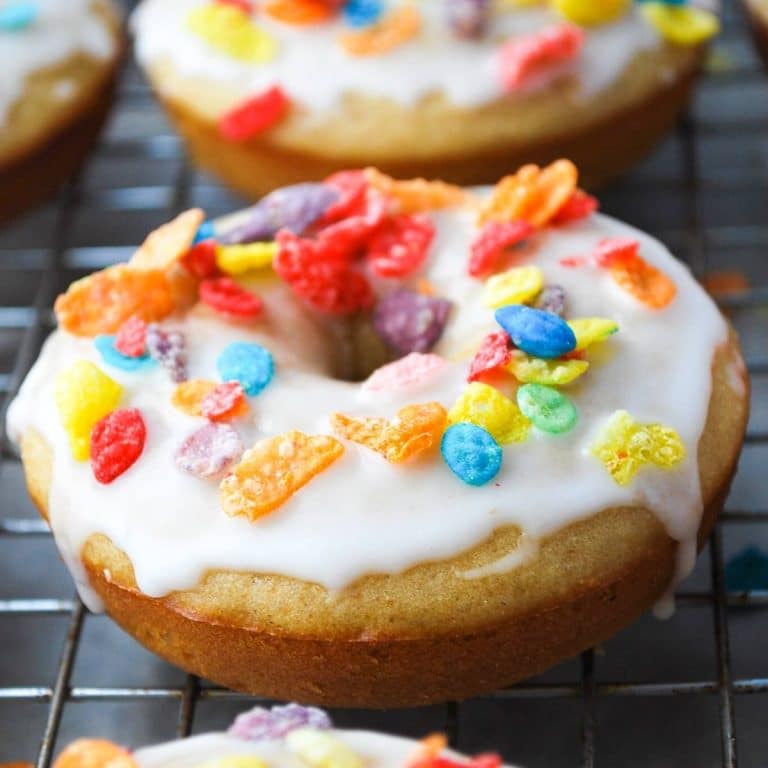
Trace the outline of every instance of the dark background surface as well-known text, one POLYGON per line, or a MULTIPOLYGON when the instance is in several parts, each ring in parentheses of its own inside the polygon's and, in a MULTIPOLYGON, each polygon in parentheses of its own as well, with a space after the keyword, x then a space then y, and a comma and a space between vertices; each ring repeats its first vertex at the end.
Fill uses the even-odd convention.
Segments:
MULTIPOLYGON (((725 303, 741 336, 753 379, 752 417, 738 477, 714 544, 703 553, 693 576, 682 585, 677 613, 664 623, 647 616, 599 649, 507 692, 454 705, 385 713, 368 711, 334 713, 337 725, 383 729, 416 736, 447 729, 461 750, 499 749, 507 760, 534 768, 589 765, 648 768, 736 766, 734 753, 723 755, 723 742, 736 745, 741 766, 768 766, 768 593, 726 594, 718 588, 723 560, 752 543, 768 548, 768 340, 768 79, 759 68, 737 9, 728 7, 725 35, 717 42, 690 115, 645 164, 601 194, 603 210, 657 235, 700 276, 734 269, 748 278, 749 291, 725 303)), ((80 735, 104 736, 134 746, 224 726, 253 700, 213 689, 150 655, 103 616, 82 615, 69 577, 26 496, 20 465, 4 438, 0 479, 0 761, 37 759, 42 736, 60 727, 53 751, 80 735)), ((215 215, 242 204, 211 179, 186 167, 181 148, 132 63, 125 70, 119 101, 108 128, 82 179, 53 203, 0 232, 0 396, 5 406, 51 327, 50 305, 55 294, 80 275, 126 256, 145 234, 179 209, 194 204, 215 215)))

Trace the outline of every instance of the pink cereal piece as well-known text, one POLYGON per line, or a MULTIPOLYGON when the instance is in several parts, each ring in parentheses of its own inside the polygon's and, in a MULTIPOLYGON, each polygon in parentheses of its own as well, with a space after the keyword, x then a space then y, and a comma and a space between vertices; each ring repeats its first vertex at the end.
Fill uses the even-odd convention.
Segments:
POLYGON ((147 323, 137 315, 133 315, 124 322, 120 327, 117 332, 114 345, 118 352, 125 356, 137 358, 142 357, 146 354, 147 323))
POLYGON ((238 462, 243 452, 243 445, 237 432, 229 424, 209 422, 188 436, 180 445, 175 456, 176 467, 199 478, 215 478, 221 476, 238 462))
POLYGON ((583 31, 575 25, 565 23, 549 27, 539 32, 523 36, 511 37, 499 50, 499 72, 504 88, 508 91, 514 91, 525 85, 528 80, 576 57, 581 49, 584 37, 583 31))
POLYGON ((588 263, 588 259, 585 257, 575 256, 570 257, 566 257, 559 260, 559 264, 564 267, 569 268, 578 268, 584 266, 588 263))
POLYGON ((203 398, 201 402, 201 414, 212 421, 225 421, 243 415, 248 412, 244 389, 238 381, 230 381, 219 384, 207 394, 203 398))
POLYGON ((511 346, 511 341, 507 333, 503 331, 489 333, 483 340, 471 363, 467 380, 471 382, 476 380, 484 374, 502 367, 509 363, 512 357, 511 346))
POLYGON ((445 359, 435 354, 413 352, 394 362, 385 365, 374 371, 362 385, 363 389, 369 391, 394 391, 410 389, 417 386, 434 377, 445 365, 445 359))

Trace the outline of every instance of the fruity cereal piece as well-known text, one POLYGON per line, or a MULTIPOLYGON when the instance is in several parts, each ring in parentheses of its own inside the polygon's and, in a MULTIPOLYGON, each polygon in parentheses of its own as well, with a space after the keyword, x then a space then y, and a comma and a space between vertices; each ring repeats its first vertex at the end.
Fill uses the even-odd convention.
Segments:
POLYGON ((129 264, 138 269, 154 269, 163 270, 167 269, 179 260, 191 248, 197 232, 205 217, 204 212, 198 208, 193 208, 180 214, 175 218, 151 232, 130 259, 129 264))
POLYGON ((575 425, 578 417, 576 408, 568 397, 551 387, 539 384, 529 383, 520 387, 517 392, 517 402, 521 411, 537 429, 552 434, 561 434, 571 430, 575 425))
POLYGON ((52 768, 139 768, 127 750, 107 740, 91 739, 79 739, 72 743, 62 751, 54 763, 52 768))
POLYGON ((178 383, 187 379, 187 356, 186 339, 182 331, 173 329, 165 330, 155 323, 151 323, 147 329, 146 344, 147 352, 155 360, 169 373, 171 380, 178 383))
POLYGON ((471 362, 468 377, 469 382, 475 381, 484 374, 504 367, 510 362, 512 353, 510 337, 503 331, 497 331, 489 334, 485 337, 471 362))
POLYGON ((672 428, 662 424, 653 423, 645 425, 652 441, 650 461, 657 466, 666 469, 674 468, 685 459, 686 455, 685 445, 677 432, 672 428))
POLYGON ((401 45, 413 37, 420 31, 422 23, 421 13, 414 7, 409 5, 403 5, 392 9, 375 24, 360 30, 344 31, 339 35, 339 43, 346 52, 353 56, 367 56, 381 54, 401 45))
POLYGON ((480 39, 486 31, 491 10, 491 0, 445 0, 445 12, 449 26, 455 36, 461 39, 480 39))
POLYGON ((474 277, 481 278, 488 276, 494 271, 498 262, 506 249, 527 239, 535 230, 527 221, 488 221, 474 238, 470 246, 471 253, 468 268, 469 274, 474 277))
POLYGON ((253 742, 258 741, 283 739, 287 734, 296 729, 308 726, 313 728, 327 730, 333 727, 331 719, 325 711, 316 707, 306 706, 291 703, 286 705, 274 705, 270 708, 257 706, 238 715, 226 732, 231 736, 253 742))
POLYGON ((249 409, 243 388, 239 382, 225 382, 217 385, 203 396, 200 406, 201 414, 212 421, 227 421, 247 415, 249 409))
POLYGON ((633 238, 623 237, 615 237, 611 238, 606 238, 600 241, 595 248, 594 259, 597 266, 602 267, 610 268, 616 264, 624 262, 630 262, 637 258, 640 245, 639 241, 633 238))
POLYGON ((246 141, 268 130, 280 121, 287 113, 290 107, 290 100, 279 86, 272 86, 240 103, 223 115, 218 122, 218 128, 220 135, 231 141, 238 142, 246 141))
POLYGON ((414 352, 381 367, 374 371, 361 385, 364 390, 373 391, 399 391, 415 389, 428 382, 432 381, 444 368, 446 361, 440 356, 428 353, 424 354, 414 352))
POLYGON ((480 212, 479 223, 484 224, 489 221, 525 221, 534 227, 541 227, 548 223, 569 200, 577 188, 578 174, 576 166, 570 160, 560 159, 543 168, 533 165, 526 165, 520 168, 516 174, 504 177, 496 186, 491 196, 482 207, 480 212))
POLYGON ((509 335, 514 345, 523 351, 533 356, 548 359, 561 357, 575 349, 577 341, 574 332, 563 319, 552 313, 518 304, 511 304, 498 308, 495 313, 496 321, 509 335))
POLYGON ((450 300, 427 296, 405 289, 401 289, 393 292, 380 300, 376 306, 373 317, 373 326, 380 338, 392 349, 402 354, 413 352, 428 352, 438 341, 444 332, 452 306, 450 300))
POLYGON ((675 298, 677 291, 675 283, 662 271, 638 256, 634 259, 615 263, 611 268, 611 275, 613 279, 619 286, 632 295, 639 301, 653 309, 661 309, 669 305, 675 298))
POLYGON ((120 327, 117 332, 114 343, 115 349, 123 355, 129 357, 139 358, 146 355, 146 345, 147 325, 139 316, 132 316, 125 321, 120 327))
POLYGON ((498 63, 500 80, 508 93, 519 89, 532 79, 558 66, 579 56, 584 39, 584 32, 575 25, 564 23, 546 28, 538 32, 510 38, 500 49, 498 63))
POLYGON ((330 19, 332 15, 331 6, 322 0, 272 0, 263 7, 266 14, 277 20, 287 24, 300 25, 307 25, 319 23, 330 19))
POLYGON ((58 373, 55 379, 55 401, 62 423, 68 435, 73 457, 80 462, 89 458, 91 432, 95 424, 115 408, 122 397, 123 387, 108 376, 92 363, 83 359, 58 373))
POLYGON ((464 422, 474 424, 483 428, 501 445, 516 442, 523 442, 527 439, 531 423, 521 412, 516 403, 495 388, 481 382, 472 382, 467 387, 448 413, 449 424, 464 422))
POLYGON ((628 485, 642 466, 649 463, 653 441, 650 434, 623 409, 613 413, 608 422, 604 425, 595 441, 590 448, 591 453, 602 462, 617 484, 628 485))
POLYGON ((139 410, 132 408, 115 410, 96 423, 91 433, 90 459, 94 476, 99 483, 109 484, 131 467, 138 459, 143 451, 146 438, 146 426, 139 410))
POLYGON ((191 276, 201 279, 214 276, 218 274, 217 260, 217 244, 215 239, 208 238, 196 242, 182 257, 180 261, 181 264, 191 276))
POLYGON ((116 337, 112 335, 99 335, 94 338, 94 346, 100 354, 104 362, 108 365, 127 372, 137 372, 155 365, 154 361, 146 354, 139 357, 125 355, 118 351, 116 347, 116 337))
POLYGON ((379 453, 389 461, 395 463, 403 462, 424 452, 438 444, 446 423, 446 411, 439 403, 432 402, 424 404, 410 405, 399 410, 397 416, 391 420, 377 417, 352 417, 339 413, 332 414, 331 423, 334 431, 338 436, 363 445, 379 453))
POLYGON ((568 325, 570 326, 576 337, 576 345, 575 349, 578 351, 585 349, 597 342, 603 341, 618 331, 619 327, 616 322, 608 318, 593 317, 595 318, 579 318, 568 321, 568 325))
POLYGON ((147 322, 159 320, 172 313, 175 308, 175 299, 171 284, 165 272, 160 270, 138 270, 126 264, 118 264, 81 279, 71 284, 65 293, 57 298, 54 307, 59 326, 75 335, 92 337, 102 333, 115 333, 123 323, 134 315, 147 322))
POLYGON ((553 0, 553 7, 566 19, 580 25, 599 25, 612 21, 625 14, 631 4, 631 0, 553 0))
POLYGON ((186 414, 190 416, 199 417, 203 416, 202 405, 204 398, 214 390, 217 386, 216 382, 204 379, 191 379, 179 383, 174 390, 171 396, 171 402, 174 407, 186 414))
POLYGON ((372 236, 368 245, 367 259, 373 273, 378 276, 388 278, 405 277, 420 268, 426 260, 430 246, 435 234, 435 228, 431 220, 424 214, 400 214, 388 218, 372 236))
POLYGON ((437 180, 431 181, 421 178, 417 178, 406 180, 397 180, 372 167, 364 169, 364 177, 372 187, 396 202, 398 211, 402 213, 416 213, 459 206, 465 203, 468 199, 468 194, 463 188, 437 180))
POLYGON ((577 188, 572 195, 566 202, 557 212, 551 220, 551 224, 558 225, 567 224, 587 217, 598 210, 599 204, 597 198, 577 188))
POLYGON ((263 310, 263 303, 260 297, 246 289, 229 277, 220 277, 216 278, 206 278, 199 284, 199 296, 201 301, 222 315, 245 320, 250 320, 259 316, 263 310))
POLYGON ((214 49, 241 61, 258 62, 267 62, 275 56, 277 48, 275 40, 263 30, 255 25, 247 12, 231 4, 207 3, 192 10, 187 18, 187 23, 190 30, 214 49))
POLYGON ((524 304, 530 301, 539 294, 543 287, 544 279, 541 269, 532 265, 527 266, 514 267, 502 273, 490 277, 485 284, 483 296, 483 302, 487 307, 495 309, 510 304, 524 304))
POLYGON ((258 344, 246 342, 232 342, 224 349, 217 359, 217 370, 223 381, 236 381, 241 384, 246 394, 250 396, 258 395, 270 382, 274 376, 275 371, 274 360, 271 352, 258 344))
POLYGON ((219 477, 238 462, 243 452, 243 445, 237 432, 228 424, 209 422, 188 436, 179 447, 174 457, 177 468, 201 479, 219 477))
POLYGON ((590 365, 586 360, 572 359, 543 359, 530 356, 519 350, 512 350, 510 360, 506 367, 509 372, 521 383, 536 383, 551 386, 564 386, 574 381, 586 372, 590 365))
POLYGON ((564 289, 559 285, 550 285, 544 287, 542 291, 537 298, 534 306, 534 308, 551 313, 563 318, 565 311, 565 305, 566 297, 564 289))
POLYGON ((385 5, 384 0, 347 0, 343 5, 342 11, 344 20, 347 25, 354 28, 366 27, 377 22, 385 10, 385 5))
POLYGON ((684 46, 693 46, 698 45, 715 36, 719 32, 720 24, 718 17, 713 13, 705 9, 690 6, 676 7, 664 2, 642 2, 641 11, 646 20, 655 28, 664 39, 674 44, 684 46))
POLYGON ((215 246, 215 264, 221 271, 231 275, 237 275, 271 267, 278 248, 277 242, 255 242, 246 244, 219 245, 215 246))
POLYGON ((300 758, 301 762, 306 764, 312 768, 364 768, 366 762, 344 742, 326 731, 310 727, 305 727, 291 731, 285 738, 285 744, 288 749, 300 758))
POLYGON ((240 461, 222 481, 220 487, 220 499, 223 510, 230 516, 242 515, 253 521, 277 508, 314 477, 333 463, 344 453, 344 445, 331 436, 321 435, 311 436, 298 431, 290 431, 260 441, 244 453, 240 461))
POLYGON ((481 427, 470 423, 458 423, 450 426, 446 430, 441 441, 441 452, 448 467, 458 478, 467 484, 475 486, 484 485, 497 475, 502 465, 503 451, 488 431, 481 427))

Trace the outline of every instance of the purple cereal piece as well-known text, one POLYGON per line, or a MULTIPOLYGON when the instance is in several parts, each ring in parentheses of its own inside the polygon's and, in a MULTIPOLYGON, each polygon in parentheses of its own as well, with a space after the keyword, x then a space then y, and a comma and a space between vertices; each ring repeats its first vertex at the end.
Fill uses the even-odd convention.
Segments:
POLYGON ((301 183, 275 190, 249 209, 244 222, 219 236, 219 241, 223 244, 239 244, 271 239, 279 230, 285 228, 299 235, 339 199, 340 193, 333 187, 320 183, 301 183))
POLYGON ((220 476, 234 465, 240 458, 243 452, 243 445, 238 434, 230 425, 212 422, 206 424, 188 436, 179 447, 175 456, 176 466, 183 471, 200 478, 208 478, 220 476))
POLYGON ((564 289, 558 285, 548 285, 541 292, 535 303, 535 308, 563 317, 565 312, 565 302, 566 298, 564 289))
POLYGON ((284 706, 273 706, 271 710, 258 706, 237 716, 233 723, 228 730, 228 734, 235 737, 251 741, 257 741, 283 738, 293 730, 304 727, 309 727, 323 730, 332 728, 331 720, 325 711, 312 707, 306 707, 292 703, 284 706))
POLYGON ((186 340, 183 333, 177 330, 163 330, 157 323, 152 323, 147 327, 146 348, 150 356, 161 364, 169 373, 172 380, 177 383, 187 381, 187 359, 186 340))
POLYGON ((405 354, 415 352, 424 353, 430 351, 440 338, 445 328, 452 305, 449 300, 427 296, 406 289, 402 289, 389 294, 378 303, 374 311, 373 320, 374 328, 385 343, 398 353, 405 354))
POLYGON ((490 11, 490 0, 445 0, 448 24, 455 35, 460 38, 470 39, 482 37, 486 29, 490 11))

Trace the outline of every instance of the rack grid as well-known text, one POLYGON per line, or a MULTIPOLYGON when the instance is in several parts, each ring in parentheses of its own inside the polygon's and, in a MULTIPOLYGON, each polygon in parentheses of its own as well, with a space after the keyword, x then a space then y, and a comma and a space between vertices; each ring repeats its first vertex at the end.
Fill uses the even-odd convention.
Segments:
MULTIPOLYGON (((753 383, 753 411, 745 455, 732 498, 712 536, 695 579, 677 595, 678 604, 708 608, 710 627, 698 641, 713 644, 712 672, 687 679, 671 671, 606 680, 598 675, 602 651, 585 651, 579 664, 476 700, 502 714, 516 700, 571 700, 579 703, 579 733, 568 761, 545 764, 595 766, 601 759, 602 719, 611 720, 602 705, 624 699, 675 697, 683 714, 698 696, 716 699, 720 749, 708 752, 706 765, 736 768, 740 749, 748 757, 741 764, 767 765, 747 726, 742 734, 736 712, 743 697, 762 696, 760 708, 768 716, 768 665, 763 658, 745 665, 753 674, 733 674, 737 662, 728 621, 737 613, 756 647, 768 600, 768 591, 728 592, 724 582, 724 536, 737 529, 734 541, 768 541, 768 492, 760 472, 762 451, 768 447, 768 350, 765 345, 768 305, 768 268, 758 259, 768 246, 768 82, 748 47, 743 18, 730 6, 725 9, 725 30, 694 105, 667 143, 646 164, 602 195, 603 208, 660 236, 700 277, 728 269, 748 274, 749 286, 743 293, 724 297, 721 302, 742 335, 753 383)), ((180 141, 170 132, 133 65, 127 65, 112 125, 83 174, 63 190, 55 202, 0 234, 0 390, 3 414, 52 326, 51 304, 56 294, 74 277, 122 258, 147 230, 190 204, 201 204, 213 214, 236 206, 235 199, 209 179, 186 165, 180 141)), ((51 539, 46 524, 35 518, 21 491, 19 463, 3 432, 0 485, 0 637, 14 637, 10 622, 32 620, 41 626, 51 616, 65 624, 62 642, 56 637, 45 643, 43 653, 58 656, 58 664, 45 684, 16 685, 4 680, 0 664, 0 759, 34 759, 38 768, 47 768, 60 743, 56 741, 65 712, 78 702, 125 702, 140 709, 158 701, 175 706, 175 733, 181 737, 194 730, 199 707, 232 702, 253 703, 256 699, 209 685, 188 674, 172 684, 124 685, 117 669, 110 685, 82 685, 73 680, 84 627, 93 620, 77 597, 25 596, 25 582, 13 568, 35 541, 51 539), (12 707, 26 703, 43 704, 46 712, 36 736, 38 755, 16 753, 27 741, 2 728, 3 719, 32 729, 37 726, 12 707)), ((472 741, 470 729, 459 728, 469 703, 433 708, 429 714, 461 748, 472 741)), ((664 645, 665 624, 648 622, 639 630, 629 662, 664 645)), ((671 765, 662 758, 654 763, 642 750, 655 736, 630 717, 611 726, 634 734, 643 765, 671 765)), ((514 735, 495 728, 485 746, 497 746, 513 761, 517 759, 514 735)), ((374 728, 382 721, 379 712, 339 715, 374 728)), ((33 593, 61 595, 61 584, 54 579, 37 585, 33 593)), ((405 724, 425 717, 404 711, 392 722, 405 724)), ((622 635, 610 644, 612 654, 624 641, 622 635)))

